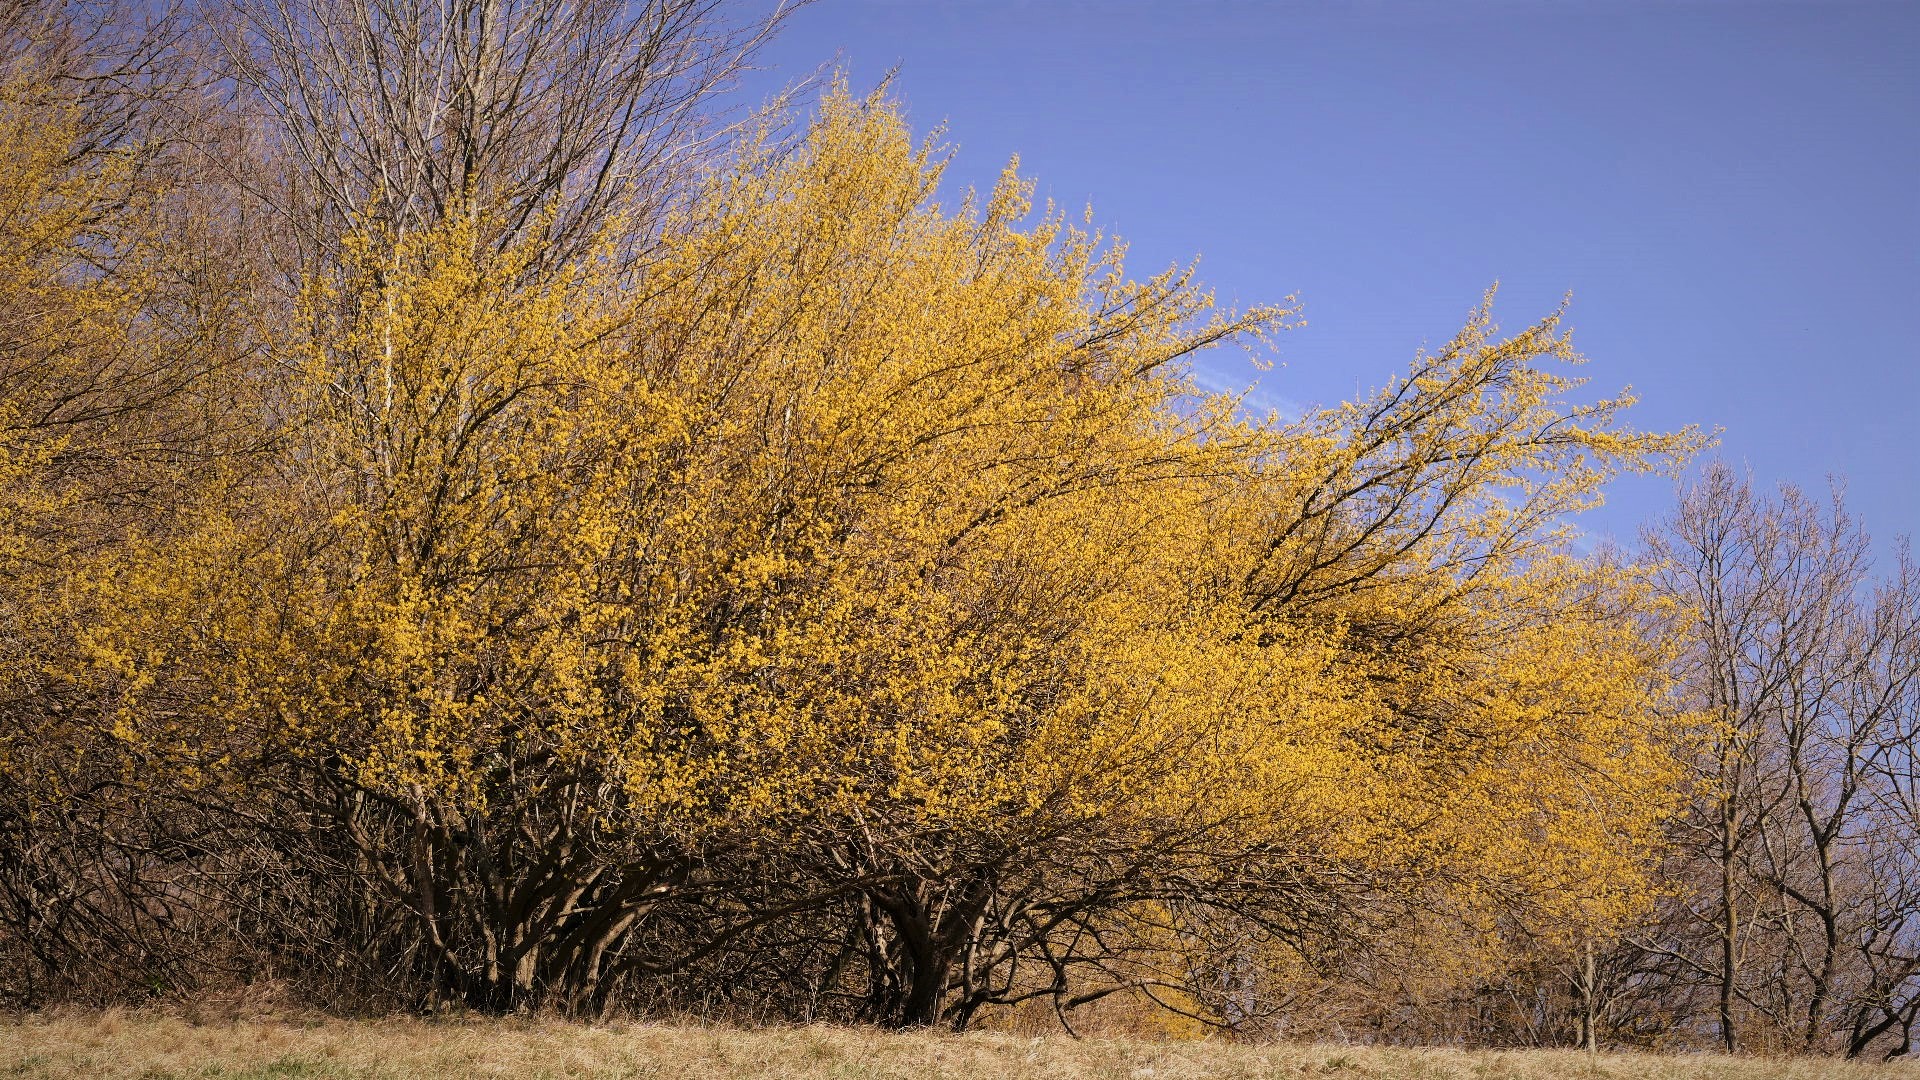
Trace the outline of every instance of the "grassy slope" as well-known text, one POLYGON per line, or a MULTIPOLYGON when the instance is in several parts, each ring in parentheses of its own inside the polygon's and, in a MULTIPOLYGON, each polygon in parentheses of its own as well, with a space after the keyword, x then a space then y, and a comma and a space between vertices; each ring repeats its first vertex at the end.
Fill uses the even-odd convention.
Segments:
POLYGON ((540 1022, 432 1023, 413 1020, 213 1023, 199 1025, 171 1016, 106 1014, 0 1019, 0 1077, 173 1078, 363 1077, 396 1080, 436 1077, 703 1078, 898 1078, 904 1080, 1043 1078, 1050 1080, 1327 1077, 1390 1080, 1543 1080, 1550 1077, 1747 1080, 1920 1080, 1920 1065, 1858 1066, 1815 1060, 1774 1061, 1723 1057, 1604 1054, 1593 1060, 1573 1051, 1476 1052, 1300 1045, 1246 1046, 1215 1042, 1168 1043, 996 1035, 886 1034, 866 1030, 822 1027, 756 1030, 650 1025, 593 1028, 540 1022))

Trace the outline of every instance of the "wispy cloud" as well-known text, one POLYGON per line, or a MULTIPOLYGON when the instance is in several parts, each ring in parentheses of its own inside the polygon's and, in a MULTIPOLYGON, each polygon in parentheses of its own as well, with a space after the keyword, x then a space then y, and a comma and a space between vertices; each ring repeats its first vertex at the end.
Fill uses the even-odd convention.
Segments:
POLYGON ((1257 372, 1250 379, 1247 372, 1223 372, 1196 365, 1192 373, 1194 383, 1207 393, 1240 395, 1242 399, 1242 407, 1247 413, 1257 416, 1276 414, 1283 420, 1290 421, 1300 418, 1308 410, 1301 402, 1263 388, 1257 372))

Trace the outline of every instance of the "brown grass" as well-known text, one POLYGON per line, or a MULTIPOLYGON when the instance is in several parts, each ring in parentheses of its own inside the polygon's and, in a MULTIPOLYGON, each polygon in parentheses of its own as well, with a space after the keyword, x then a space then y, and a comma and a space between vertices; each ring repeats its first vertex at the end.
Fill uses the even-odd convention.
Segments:
POLYGON ((977 1034, 892 1034, 838 1027, 755 1029, 646 1024, 588 1026, 539 1021, 295 1020, 194 1021, 174 1014, 106 1012, 0 1018, 0 1076, 60 1078, 378 1078, 390 1080, 449 1077, 576 1078, 835 1078, 839 1080, 962 1080, 1012 1078, 1162 1080, 1323 1077, 1380 1080, 1544 1080, 1559 1077, 1647 1080, 1920 1080, 1920 1065, 1853 1065, 1823 1060, 1773 1060, 1702 1055, 1601 1054, 1595 1058, 1569 1051, 1470 1051, 1305 1045, 1249 1046, 1216 1041, 1166 1042, 977 1034))

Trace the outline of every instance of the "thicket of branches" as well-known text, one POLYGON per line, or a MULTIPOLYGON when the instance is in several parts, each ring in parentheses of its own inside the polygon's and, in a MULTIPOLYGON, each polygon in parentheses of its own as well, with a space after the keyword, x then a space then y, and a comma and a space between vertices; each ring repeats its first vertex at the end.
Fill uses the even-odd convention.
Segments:
POLYGON ((1503 336, 1482 303, 1456 337, 1362 399, 1293 418, 1255 417, 1188 376, 1202 349, 1264 346, 1290 308, 1221 312, 1187 270, 1130 278, 1119 246, 1032 202, 1018 173, 954 203, 937 143, 916 143, 888 99, 827 87, 801 112, 727 113, 724 91, 785 13, 690 0, 246 0, 167 11, 42 1, 5 8, 0 71, 0 739, 0 993, 11 1006, 172 998, 270 980, 335 1009, 694 1009, 717 1015, 966 1026, 1044 1009, 1063 1023, 1118 1007, 1238 1032, 1487 1043, 1620 1042, 1904 1054, 1920 1000, 1913 869, 1920 586, 1906 560, 1877 578, 1845 513, 1789 492, 1773 504, 1714 469, 1638 556, 1578 555, 1566 524, 1619 472, 1677 469, 1703 440, 1629 428, 1626 398, 1586 397, 1559 313, 1503 336))

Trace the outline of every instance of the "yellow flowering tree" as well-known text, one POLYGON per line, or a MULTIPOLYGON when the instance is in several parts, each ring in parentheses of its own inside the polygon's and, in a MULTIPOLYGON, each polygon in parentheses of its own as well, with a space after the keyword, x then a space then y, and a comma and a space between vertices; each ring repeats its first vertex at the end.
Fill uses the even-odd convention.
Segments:
POLYGON ((91 612, 71 679, 92 686, 97 729, 167 782, 261 824, 331 919, 317 939, 358 951, 419 995, 490 1008, 602 1008, 622 986, 719 975, 796 1013, 837 1012, 891 1024, 968 1023, 983 1009, 1043 996, 1064 1007, 1120 989, 1167 989, 1206 920, 1230 919, 1276 941, 1322 932, 1370 895, 1446 885, 1463 904, 1525 894, 1544 918, 1602 917, 1632 892, 1671 787, 1659 650, 1633 616, 1651 602, 1634 573, 1570 555, 1561 528, 1616 473, 1670 465, 1697 437, 1635 433, 1619 419, 1627 399, 1579 405, 1557 316, 1505 339, 1478 308, 1459 337, 1370 398, 1282 424, 1196 390, 1188 362, 1208 346, 1260 343, 1292 316, 1284 306, 1221 313, 1187 270, 1130 280, 1119 247, 1031 202, 1031 187, 1010 169, 991 192, 942 207, 938 148, 915 142, 890 103, 834 91, 798 135, 772 125, 670 207, 637 264, 619 228, 556 270, 535 250, 499 249, 484 204, 423 230, 367 220, 271 342, 276 380, 257 408, 273 467, 219 485, 184 525, 116 545, 67 590, 91 612))
POLYGON ((80 949, 115 958, 116 978, 162 978, 168 962, 147 946, 172 916, 164 899, 147 904, 130 899, 169 871, 175 822, 161 821, 128 782, 129 772, 100 737, 98 686, 76 648, 79 631, 100 615, 71 586, 132 537, 175 529, 214 478, 237 468, 253 440, 239 288, 244 266, 214 266, 208 256, 229 239, 207 223, 166 144, 151 137, 153 103, 139 96, 162 82, 157 61, 139 69, 109 69, 84 53, 115 29, 104 20, 76 44, 51 6, 29 4, 12 13, 0 37, 0 242, 0 938, 9 976, 0 997, 72 985, 65 957, 80 949))

